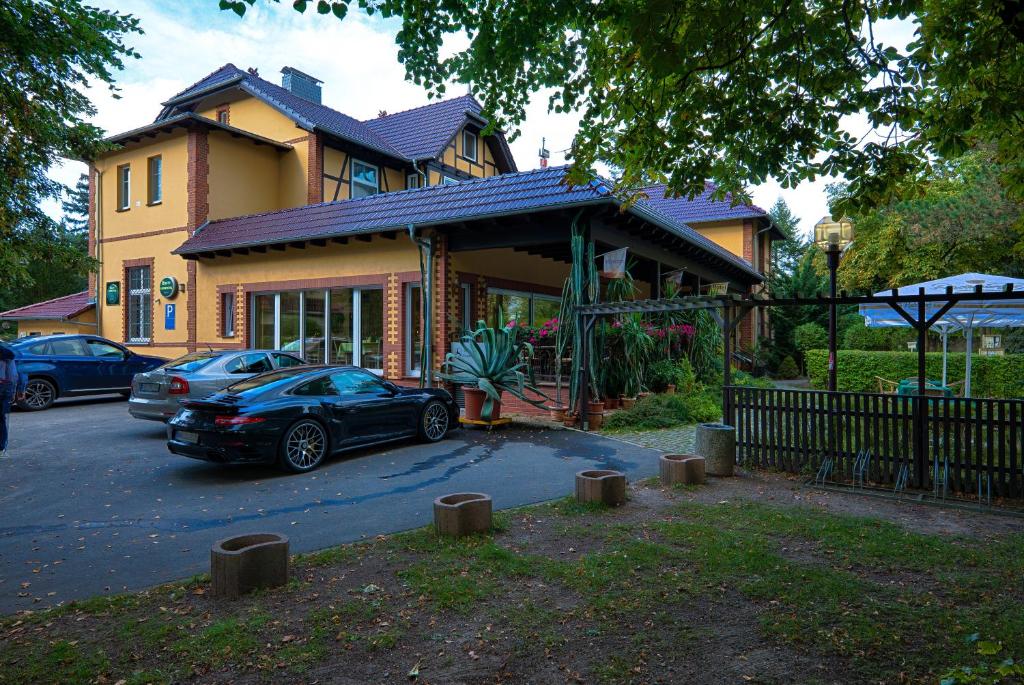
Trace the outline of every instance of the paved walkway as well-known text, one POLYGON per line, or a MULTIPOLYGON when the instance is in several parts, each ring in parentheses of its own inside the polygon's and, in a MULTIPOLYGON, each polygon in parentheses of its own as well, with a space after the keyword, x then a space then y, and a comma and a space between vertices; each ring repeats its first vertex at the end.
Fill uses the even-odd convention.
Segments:
POLYGON ((692 453, 695 443, 696 425, 687 425, 680 427, 642 431, 618 433, 608 433, 607 436, 653 449, 663 453, 692 453))

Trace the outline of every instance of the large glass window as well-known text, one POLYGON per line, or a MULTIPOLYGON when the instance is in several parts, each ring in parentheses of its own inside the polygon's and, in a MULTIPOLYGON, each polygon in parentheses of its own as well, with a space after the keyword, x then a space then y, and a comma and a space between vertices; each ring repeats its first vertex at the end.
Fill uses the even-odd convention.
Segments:
POLYGON ((285 292, 253 295, 253 318, 254 344, 265 348, 286 350, 302 357, 310 363, 356 364, 375 371, 383 370, 383 290, 378 288, 338 288, 328 291, 285 292))
POLYGON ((554 296, 523 292, 510 291, 498 289, 488 289, 487 311, 488 323, 492 326, 506 326, 510 321, 514 321, 518 324, 524 324, 539 326, 550 319, 555 318, 559 315, 560 307, 560 299, 554 296))
POLYGON ((307 363, 314 364, 323 363, 325 358, 325 321, 326 294, 324 290, 304 292, 303 305, 303 320, 304 324, 303 333, 303 357, 307 363))
POLYGON ((149 266, 128 268, 127 326, 128 330, 128 341, 135 343, 146 343, 150 342, 152 321, 151 314, 151 270, 149 266))
POLYGON ((422 349, 422 291, 419 283, 409 283, 406 287, 405 299, 406 303, 405 325, 406 335, 406 372, 411 375, 419 375, 421 367, 421 360, 420 353, 422 349))
POLYGON ((488 290, 488 321, 492 327, 503 327, 513 320, 518 324, 530 324, 530 294, 513 292, 493 289, 488 290))
POLYGON ((350 194, 351 198, 360 198, 379 193, 378 172, 378 167, 352 159, 351 162, 351 183, 350 194))
POLYGON ((275 349, 277 345, 275 336, 276 332, 276 294, 259 294, 254 296, 254 303, 253 307, 254 313, 253 329, 254 333, 253 344, 257 349, 275 349))
POLYGON ((330 307, 329 328, 330 332, 329 363, 336 364, 353 364, 353 339, 352 335, 353 321, 353 290, 349 288, 337 288, 330 291, 330 307))
POLYGON ((383 290, 379 289, 358 291, 360 296, 360 321, 358 338, 360 342, 360 366, 368 369, 383 370, 383 290))

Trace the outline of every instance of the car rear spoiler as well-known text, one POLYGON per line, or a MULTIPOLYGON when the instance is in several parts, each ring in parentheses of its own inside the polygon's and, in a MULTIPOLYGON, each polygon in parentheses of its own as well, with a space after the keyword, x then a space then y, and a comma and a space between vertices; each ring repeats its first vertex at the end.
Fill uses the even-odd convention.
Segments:
POLYGON ((186 400, 181 403, 183 407, 187 409, 198 410, 215 411, 227 414, 237 414, 239 410, 238 405, 228 404, 223 402, 210 400, 186 400))

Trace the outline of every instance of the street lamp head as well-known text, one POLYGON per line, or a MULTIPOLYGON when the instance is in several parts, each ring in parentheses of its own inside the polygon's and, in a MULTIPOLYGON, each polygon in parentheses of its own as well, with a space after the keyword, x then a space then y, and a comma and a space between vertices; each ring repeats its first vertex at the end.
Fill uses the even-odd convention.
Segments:
POLYGON ((844 219, 834 222, 830 216, 825 216, 814 226, 814 242, 821 249, 825 251, 842 251, 853 241, 853 224, 848 220, 844 219))

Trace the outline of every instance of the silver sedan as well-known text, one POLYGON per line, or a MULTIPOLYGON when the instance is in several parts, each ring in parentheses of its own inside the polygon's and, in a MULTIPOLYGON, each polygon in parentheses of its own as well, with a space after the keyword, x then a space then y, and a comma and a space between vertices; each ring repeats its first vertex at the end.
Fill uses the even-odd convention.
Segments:
POLYGON ((191 353, 146 373, 139 373, 134 376, 128 405, 130 414, 136 418, 161 421, 166 421, 177 413, 181 401, 191 398, 202 398, 236 382, 264 372, 276 369, 302 365, 304 361, 295 355, 273 350, 213 350, 191 353))

